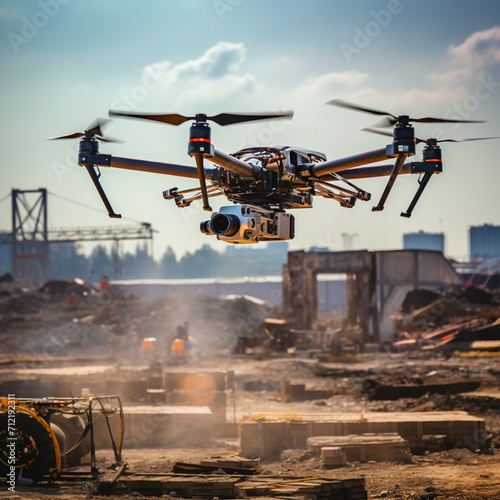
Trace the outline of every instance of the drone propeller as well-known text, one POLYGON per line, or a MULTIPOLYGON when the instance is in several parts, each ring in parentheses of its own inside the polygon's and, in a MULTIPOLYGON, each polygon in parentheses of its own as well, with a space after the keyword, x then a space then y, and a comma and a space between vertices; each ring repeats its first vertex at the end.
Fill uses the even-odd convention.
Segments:
MULTIPOLYGON (((419 180, 419 186, 406 212, 401 212, 401 216, 407 218, 411 217, 414 208, 433 174, 442 171, 441 162, 441 151, 437 144, 443 142, 462 142, 482 140, 497 139, 500 137, 480 137, 478 138, 444 139, 439 139, 433 138, 425 139, 415 138, 416 143, 425 143, 427 147, 423 150, 423 162, 416 162, 412 164, 412 169, 415 168, 414 172, 422 174, 419 180), (424 166, 427 162, 431 162, 432 168, 431 170, 424 166)), ((361 130, 368 132, 391 137, 394 135, 389 132, 383 131, 368 127, 361 130)))
POLYGON ((61 136, 49 138, 49 140, 71 139, 76 138, 85 137, 91 139, 97 136, 97 140, 105 142, 123 142, 117 139, 107 138, 103 138, 103 133, 101 128, 112 120, 102 118, 98 118, 83 132, 79 132, 61 136))
POLYGON ((204 114, 198 114, 194 116, 185 116, 178 114, 165 114, 143 113, 133 113, 110 110, 109 116, 125 117, 152 120, 176 126, 180 125, 186 121, 193 120, 205 122, 208 120, 212 121, 222 126, 245 122, 269 119, 280 119, 293 117, 293 111, 289 111, 269 113, 250 113, 246 114, 226 113, 222 113, 212 116, 208 116, 204 114))
MULTIPOLYGON (((456 142, 456 143, 472 141, 496 139, 500 138, 500 136, 495 137, 489 137, 469 138, 441 139, 439 140, 435 138, 431 138, 424 140, 425 139, 416 138, 416 143, 424 143, 429 146, 431 145, 434 146, 438 143, 445 142, 456 142)), ((389 132, 378 130, 371 127, 367 127, 362 129, 364 131, 381 135, 392 137, 393 135, 389 132)))
MULTIPOLYGON (((98 156, 99 146, 99 141, 110 142, 123 142, 116 139, 104 138, 101 127, 112 121, 108 119, 98 118, 83 132, 79 132, 61 136, 49 138, 49 140, 72 139, 85 137, 83 138, 87 139, 80 142, 79 157, 80 162, 80 155, 84 156, 98 156)), ((115 213, 100 183, 100 173, 98 167, 92 164, 84 162, 80 165, 84 165, 90 176, 108 212, 109 218, 121 218, 120 214, 115 213)))
POLYGON ((252 121, 271 119, 280 119, 293 117, 293 111, 288 111, 268 113, 250 113, 246 114, 228 113, 222 113, 212 116, 208 116, 205 114, 197 114, 193 116, 187 116, 175 114, 134 113, 110 110, 109 117, 124 117, 151 120, 177 126, 194 119, 194 121, 191 126, 188 147, 188 154, 195 157, 203 204, 203 209, 207 211, 212 211, 208 201, 208 195, 205 176, 204 165, 204 158, 213 156, 213 148, 210 137, 211 134, 210 127, 206 121, 212 121, 222 126, 252 121))
POLYGON ((340 99, 331 99, 327 104, 377 115, 385 116, 384 120, 377 125, 381 127, 387 127, 395 125, 396 123, 400 123, 406 125, 411 122, 434 123, 484 123, 484 121, 472 120, 460 120, 428 117, 414 118, 407 115, 402 115, 396 116, 388 112, 354 104, 340 99))

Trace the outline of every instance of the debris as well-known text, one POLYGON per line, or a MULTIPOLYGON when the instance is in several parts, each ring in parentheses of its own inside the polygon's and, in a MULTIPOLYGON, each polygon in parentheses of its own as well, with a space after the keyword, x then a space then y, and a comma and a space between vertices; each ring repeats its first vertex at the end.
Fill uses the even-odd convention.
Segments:
POLYGON ((182 462, 176 462, 173 467, 173 472, 181 474, 211 474, 218 471, 222 471, 225 473, 233 475, 233 474, 252 475, 256 473, 256 468, 247 468, 216 464, 212 465, 203 463, 199 464, 194 464, 182 462))
POLYGON ((0 277, 0 283, 9 282, 15 281, 14 280, 13 276, 9 273, 7 273, 9 272, 5 273, 1 276, 0 277))
POLYGON ((466 287, 463 295, 465 299, 472 303, 477 304, 489 304, 493 302, 494 296, 493 294, 484 289, 473 286, 466 287))
POLYGON ((292 384, 287 381, 281 382, 280 393, 281 399, 288 402, 297 401, 301 401, 330 398, 336 392, 331 389, 306 389, 305 384, 292 384))
POLYGON ((439 298, 439 294, 431 290, 421 289, 415 289, 408 292, 402 304, 401 309, 402 313, 409 313, 427 306, 439 298))
POLYGON ((402 398, 418 398, 428 393, 449 394, 454 394, 473 391, 480 387, 480 381, 469 380, 465 381, 444 381, 440 383, 394 384, 379 382, 374 379, 366 379, 363 384, 363 388, 368 396, 371 400, 396 400, 402 398))

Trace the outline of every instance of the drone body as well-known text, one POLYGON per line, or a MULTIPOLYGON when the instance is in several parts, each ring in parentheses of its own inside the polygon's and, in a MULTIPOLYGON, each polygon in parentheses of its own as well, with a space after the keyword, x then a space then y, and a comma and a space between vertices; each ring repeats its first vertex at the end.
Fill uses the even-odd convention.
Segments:
POLYGON ((380 111, 354 105, 337 99, 327 103, 375 114, 387 116, 388 125, 394 125, 393 134, 373 129, 367 131, 392 136, 393 141, 383 148, 331 161, 321 152, 286 146, 266 146, 246 148, 229 155, 215 149, 212 143, 209 121, 222 125, 258 120, 292 118, 293 112, 254 114, 237 114, 223 113, 210 117, 201 113, 191 117, 175 114, 161 115, 110 111, 110 115, 152 120, 177 126, 191 119, 187 154, 195 159, 196 166, 166 163, 118 157, 99 153, 99 140, 110 141, 102 136, 101 126, 103 121, 85 131, 56 138, 63 139, 81 137, 77 164, 86 167, 111 218, 122 217, 114 212, 100 183, 99 166, 111 167, 198 179, 199 187, 180 191, 174 187, 163 192, 164 199, 173 199, 179 208, 188 207, 194 200, 202 200, 204 210, 212 212, 208 198, 223 195, 234 204, 221 207, 219 212, 212 213, 210 220, 201 223, 201 233, 216 236, 219 240, 236 244, 249 244, 264 241, 293 239, 295 232, 294 216, 286 210, 312 207, 314 195, 337 200, 342 207, 352 208, 357 200, 368 201, 372 196, 354 184, 352 180, 372 177, 389 176, 386 187, 373 211, 383 210, 385 202, 398 175, 410 173, 420 174, 418 189, 407 210, 402 216, 409 217, 431 176, 442 171, 441 150, 437 142, 457 142, 476 139, 418 140, 411 122, 457 122, 433 118, 411 118, 406 115, 396 116, 380 111), (415 144, 424 141, 423 161, 406 162, 407 158, 415 154, 415 144), (389 159, 395 160, 392 165, 370 165, 389 159), (205 167, 205 160, 213 163, 214 167, 205 167))

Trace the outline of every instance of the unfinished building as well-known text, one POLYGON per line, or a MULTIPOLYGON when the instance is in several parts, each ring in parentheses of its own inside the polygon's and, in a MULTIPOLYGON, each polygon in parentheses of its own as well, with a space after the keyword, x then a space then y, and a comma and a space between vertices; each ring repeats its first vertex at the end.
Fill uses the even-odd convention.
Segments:
POLYGON ((441 252, 423 250, 370 251, 363 250, 343 252, 314 252, 296 251, 288 253, 288 261, 283 270, 283 303, 286 315, 297 329, 312 329, 318 317, 317 279, 319 274, 343 274, 347 276, 346 283, 347 304, 346 325, 360 327, 364 343, 378 343, 387 339, 395 331, 390 316, 398 311, 408 291, 419 288, 434 290, 447 286, 461 283, 461 279, 441 252))

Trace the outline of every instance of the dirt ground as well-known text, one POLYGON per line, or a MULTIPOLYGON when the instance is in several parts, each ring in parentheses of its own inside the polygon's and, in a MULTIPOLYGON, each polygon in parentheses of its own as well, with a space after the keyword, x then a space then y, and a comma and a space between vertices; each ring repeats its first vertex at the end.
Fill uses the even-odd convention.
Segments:
MULTIPOLYGON (((412 456, 411 463, 352 463, 337 469, 324 469, 319 458, 311 456, 306 450, 286 450, 280 460, 261 461, 258 471, 261 475, 342 478, 365 477, 368 498, 478 500, 500 498, 500 357, 467 358, 454 356, 445 357, 422 352, 364 354, 348 363, 320 363, 307 353, 272 355, 257 360, 249 356, 231 354, 230 343, 235 340, 227 321, 235 322, 228 309, 208 301, 209 314, 192 314, 182 309, 182 301, 145 301, 122 296, 109 300, 98 299, 92 304, 82 302, 71 309, 63 303, 33 295, 27 303, 22 301, 16 310, 5 308, 0 318, 0 339, 3 347, 0 359, 0 380, 41 379, 48 376, 86 376, 135 378, 148 372, 148 364, 137 352, 137 339, 147 332, 156 335, 164 347, 157 357, 163 368, 169 366, 165 350, 176 323, 188 315, 192 333, 199 342, 199 357, 181 368, 231 370, 235 372, 234 406, 231 394, 228 398, 227 421, 238 422, 241 416, 263 412, 320 413, 372 411, 429 411, 462 410, 485 419, 489 436, 487 446, 481 450, 473 443, 465 443, 453 449, 412 456), (370 400, 366 380, 402 382, 409 381, 435 381, 444 379, 480 381, 480 387, 474 392, 455 394, 438 394, 394 400, 370 400), (298 402, 284 402, 280 396, 279 388, 284 379, 293 384, 303 383, 309 389, 331 389, 334 395, 330 398, 298 402), (425 490, 434 487, 437 497, 425 490)), ((212 438, 209 446, 202 448, 187 447, 123 450, 123 456, 129 472, 158 474, 171 472, 175 461, 197 463, 205 459, 239 454, 239 443, 236 435, 212 438)), ((34 487, 16 486, 15 493, 7 491, 5 484, 0 484, 0 498, 17 499, 65 500, 90 498, 94 484, 89 480, 63 481, 34 487)), ((103 471, 112 461, 110 450, 98 452, 99 468, 103 471)), ((135 493, 113 497, 122 499, 155 498, 135 493)), ((252 313, 258 318, 260 313, 245 311, 247 321, 252 313)))
MULTIPOLYGON (((253 413, 266 412, 308 413, 391 410, 423 411, 428 410, 455 410, 464 409, 477 416, 485 418, 492 445, 488 450, 480 451, 467 447, 413 456, 410 464, 388 463, 354 463, 335 470, 324 470, 318 457, 311 457, 306 450, 287 450, 280 460, 260 462, 260 474, 277 476, 328 477, 341 479, 356 477, 365 477, 368 498, 420 499, 426 492, 426 488, 434 487, 440 498, 456 500, 500 499, 500 451, 497 447, 500 441, 500 406, 491 406, 491 401, 500 402, 500 397, 494 384, 500 372, 500 359, 409 359, 407 354, 363 355, 358 363, 320 365, 336 372, 336 376, 317 376, 318 363, 314 360, 283 357, 260 360, 249 359, 242 356, 229 356, 199 360, 190 367, 194 369, 216 368, 223 370, 234 369, 236 374, 236 413, 228 404, 228 420, 253 413), (484 379, 484 385, 479 392, 459 395, 428 396, 394 401, 370 401, 363 395, 362 382, 366 377, 382 373, 429 373, 434 371, 474 374, 484 379), (293 383, 305 383, 307 388, 314 389, 337 388, 338 395, 327 399, 299 402, 282 402, 279 391, 266 389, 286 378, 293 383), (255 389, 260 383, 263 390, 244 390, 250 381, 255 389)), ((213 438, 209 447, 195 448, 125 449, 122 456, 128 464, 128 471, 138 473, 152 473, 171 472, 175 461, 198 463, 203 460, 239 454, 238 437, 213 438)), ((41 485, 35 488, 16 486, 16 493, 1 491, 0 498, 59 500, 87 498, 92 490, 92 481, 82 482, 59 481, 54 485, 41 485)), ((110 451, 101 451, 98 455, 101 470, 111 463, 112 457, 110 451)), ((137 493, 119 496, 124 499, 151 498, 137 493)), ((64 373, 74 367, 63 367, 58 370, 64 373)), ((107 367, 107 373, 112 373, 114 367, 107 367)))

